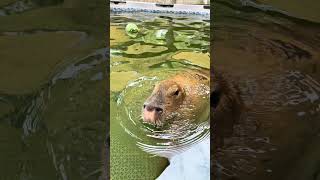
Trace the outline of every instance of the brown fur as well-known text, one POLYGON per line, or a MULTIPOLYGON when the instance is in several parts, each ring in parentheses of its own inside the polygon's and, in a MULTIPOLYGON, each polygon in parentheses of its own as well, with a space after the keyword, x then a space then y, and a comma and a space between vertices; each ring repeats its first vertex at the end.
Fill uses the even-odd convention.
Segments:
MULTIPOLYGON (((155 120, 153 122, 157 125, 162 125, 166 121, 174 118, 174 114, 180 114, 184 119, 191 118, 194 112, 190 109, 196 110, 199 106, 202 97, 199 94, 199 86, 206 86, 209 91, 209 78, 205 72, 197 71, 187 71, 182 73, 177 74, 166 80, 159 82, 155 87, 150 97, 146 100, 145 104, 155 107, 161 108, 164 112, 159 113, 155 120), (178 96, 174 94, 178 91, 178 96)), ((144 114, 149 112, 143 111, 144 114)))
POLYGON ((214 145, 218 146, 223 145, 223 141, 224 137, 227 137, 233 134, 233 126, 240 121, 244 109, 244 105, 240 95, 240 91, 238 87, 234 84, 228 81, 228 78, 222 73, 213 72, 212 70, 211 76, 212 80, 210 90, 211 88, 211 100, 210 104, 211 112, 211 119, 213 126, 214 138, 215 140, 214 145))
MULTIPOLYGON (((184 120, 194 112, 182 112, 186 110, 185 105, 193 105, 198 106, 201 98, 199 96, 195 88, 201 84, 209 85, 209 71, 188 71, 186 72, 180 73, 165 80, 158 83, 155 87, 150 97, 145 102, 164 109, 164 111, 159 118, 160 119, 154 123, 159 125, 169 117, 171 113, 176 112, 184 115, 184 120), (178 97, 173 97, 172 95, 178 88, 182 94, 178 97)), ((210 118, 212 122, 214 135, 216 140, 215 144, 219 145, 223 144, 223 138, 232 135, 234 125, 241 119, 244 109, 244 105, 241 97, 239 88, 233 83, 228 81, 228 78, 225 73, 218 72, 214 73, 211 70, 210 95, 210 105, 211 111, 210 118)))

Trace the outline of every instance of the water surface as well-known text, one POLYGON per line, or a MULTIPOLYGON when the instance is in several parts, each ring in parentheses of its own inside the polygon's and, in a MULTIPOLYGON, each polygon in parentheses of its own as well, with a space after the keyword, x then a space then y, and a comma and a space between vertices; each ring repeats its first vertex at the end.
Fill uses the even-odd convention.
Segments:
MULTIPOLYGON (((215 171, 217 179, 228 179, 232 177, 242 179, 314 179, 319 178, 319 140, 320 126, 319 122, 320 112, 320 98, 319 49, 320 41, 319 37, 320 25, 315 19, 319 17, 315 11, 310 10, 309 15, 303 16, 293 11, 290 5, 295 6, 294 2, 268 1, 215 1, 214 24, 214 45, 212 53, 214 58, 213 68, 226 72, 230 80, 239 85, 247 110, 245 117, 239 123, 234 125, 234 135, 225 139, 225 144, 216 151, 213 164, 219 171, 215 171), (283 4, 277 6, 278 2, 283 4)), ((303 13, 304 6, 296 10, 303 13)))
POLYGON ((210 24, 208 20, 209 17, 201 16, 181 15, 167 14, 122 13, 120 14, 111 14, 111 21, 110 43, 111 59, 110 63, 111 71, 111 100, 110 104, 111 108, 110 128, 111 152, 111 177, 118 179, 122 179, 128 177, 131 179, 140 179, 144 177, 147 179, 153 179, 159 176, 164 169, 168 164, 167 158, 171 157, 182 152, 193 144, 209 137, 209 98, 208 100, 209 89, 207 89, 207 94, 203 100, 206 108, 201 108, 202 112, 194 115, 198 123, 189 123, 193 121, 185 119, 174 126, 176 130, 172 130, 173 125, 171 123, 171 128, 156 128, 150 125, 144 124, 141 117, 141 111, 144 102, 151 93, 154 85, 158 82, 176 74, 188 70, 194 71, 199 70, 208 71, 210 65, 209 56, 209 52, 210 24), (125 28, 128 22, 137 24, 140 30, 139 34, 131 35, 126 33, 125 28))
MULTIPOLYGON (((107 57, 105 45, 105 41, 98 32, 105 29, 97 30, 97 24, 93 27, 82 21, 75 22, 79 15, 66 8, 60 8, 62 1, 22 1, 28 3, 39 3, 28 9, 21 6, 21 1, 7 0, 1 3, 0 12, 0 53, 1 58, 0 65, 0 153, 0 165, 1 179, 40 179, 64 180, 69 179, 97 179, 101 177, 102 161, 101 152, 105 141, 106 119, 105 115, 107 102, 100 100, 106 98, 106 61, 107 57), (3 8, 7 10, 4 17, 1 13, 3 8)), ((80 14, 85 15, 85 9, 80 14)))

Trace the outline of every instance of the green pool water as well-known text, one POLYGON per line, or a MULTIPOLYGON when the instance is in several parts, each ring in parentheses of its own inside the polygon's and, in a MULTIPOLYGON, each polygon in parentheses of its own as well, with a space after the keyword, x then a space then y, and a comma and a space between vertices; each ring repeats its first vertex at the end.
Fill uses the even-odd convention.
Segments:
MULTIPOLYGON (((170 144, 174 138, 168 139, 164 137, 174 136, 169 133, 153 133, 156 131, 162 132, 142 123, 141 112, 143 103, 147 97, 151 94, 154 84, 175 74, 187 70, 208 70, 210 66, 209 50, 210 28, 208 17, 186 15, 182 16, 170 14, 120 13, 122 14, 111 14, 110 33, 110 91, 110 159, 110 163, 111 179, 154 179, 159 176, 164 169, 168 166, 168 161, 166 157, 166 153, 170 152, 170 146, 174 150, 170 144), (126 33, 125 28, 128 23, 135 23, 139 29, 139 33, 132 35, 126 33), (164 147, 168 151, 162 151, 164 147), (163 138, 154 138, 159 136, 163 138)), ((193 130, 189 127, 190 134, 195 136, 188 141, 192 142, 207 136, 209 132, 209 127, 207 119, 200 126, 206 130, 193 130)), ((206 105, 203 112, 198 114, 208 117, 209 99, 204 99, 206 105)))
MULTIPOLYGON (((23 2, 40 3, 17 13, 14 8, 10 10, 8 6, 19 4, 18 0, 8 0, 0 2, 0 55, 1 59, 0 66, 0 153, 0 179, 16 180, 20 179, 41 180, 46 179, 50 180, 65 179, 100 179, 102 167, 102 158, 101 154, 106 134, 106 110, 107 102, 100 101, 106 97, 106 81, 107 77, 106 68, 105 28, 96 21, 101 17, 105 21, 105 8, 101 11, 92 6, 89 11, 87 2, 80 7, 80 1, 25 1, 23 2), (90 14, 99 13, 99 18, 90 14), (7 13, 3 16, 4 8, 7 13), (67 8, 76 6, 80 8, 67 8)), ((105 1, 100 1, 99 8, 105 5, 105 1)), ((98 0, 91 2, 98 4, 98 0)))

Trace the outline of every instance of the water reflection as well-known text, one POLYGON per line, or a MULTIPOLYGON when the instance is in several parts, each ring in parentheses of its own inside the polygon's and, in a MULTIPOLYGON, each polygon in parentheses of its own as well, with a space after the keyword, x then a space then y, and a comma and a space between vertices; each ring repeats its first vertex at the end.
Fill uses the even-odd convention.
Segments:
POLYGON ((22 13, 27 11, 30 10, 35 9, 40 7, 51 6, 63 3, 63 0, 18 0, 10 3, 1 7, 0 8, 0 16, 5 16, 22 13))
POLYGON ((232 178, 245 179, 313 179, 319 170, 316 163, 319 158, 318 147, 315 143, 319 136, 320 123, 316 120, 320 118, 319 105, 320 101, 318 61, 319 57, 319 39, 320 25, 315 22, 311 22, 298 17, 289 16, 290 13, 284 12, 278 8, 249 1, 215 1, 214 45, 213 52, 215 61, 212 65, 218 71, 222 71, 228 74, 229 81, 239 86, 246 108, 245 117, 238 124, 234 124, 234 131, 232 135, 225 138, 224 145, 217 148, 213 156, 214 176, 218 179, 228 179, 232 178), (304 167, 311 168, 306 171, 304 167), (313 151, 310 147, 315 146, 313 151), (301 152, 306 152, 302 156, 301 152))
POLYGON ((142 176, 148 179, 154 179, 159 176, 168 165, 167 159, 187 149, 192 145, 209 137, 209 130, 210 126, 208 122, 209 110, 208 96, 209 96, 208 84, 204 85, 207 87, 207 95, 201 100, 207 104, 198 107, 203 110, 190 119, 182 119, 178 123, 167 124, 161 129, 148 124, 143 123, 141 112, 144 102, 151 93, 154 85, 160 81, 173 76, 178 73, 184 72, 188 70, 195 71, 204 71, 209 72, 208 68, 210 63, 208 51, 209 49, 209 26, 208 17, 198 16, 166 14, 159 14, 129 13, 122 13, 120 14, 113 14, 111 18, 111 31, 110 35, 111 43, 111 114, 111 125, 110 129, 111 139, 111 177, 120 178, 126 178, 126 174, 130 173, 130 179, 141 179, 142 176), (140 32, 134 36, 126 35, 125 28, 128 22, 137 24, 140 32), (190 123, 194 121, 198 123, 190 123))
POLYGON ((105 140, 105 115, 106 103, 100 100, 105 97, 105 89, 106 65, 105 61, 108 55, 105 49, 99 49, 94 52, 72 64, 59 70, 53 76, 49 82, 42 87, 40 91, 24 95, 4 94, 0 95, 0 102, 10 107, 7 112, 1 112, 0 121, 0 126, 2 134, 1 157, 1 168, 2 173, 1 177, 9 179, 37 179, 43 177, 50 179, 99 179, 102 169, 102 162, 100 154, 105 140))

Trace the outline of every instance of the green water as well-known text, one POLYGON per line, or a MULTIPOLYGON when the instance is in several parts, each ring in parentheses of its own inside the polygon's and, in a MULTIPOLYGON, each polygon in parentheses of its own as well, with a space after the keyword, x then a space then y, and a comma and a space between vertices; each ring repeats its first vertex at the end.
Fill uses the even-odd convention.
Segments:
POLYGON ((106 125, 105 114, 106 104, 100 100, 105 97, 105 76, 104 72, 106 67, 103 54, 93 54, 77 63, 69 66, 53 76, 51 80, 38 91, 31 93, 19 95, 15 95, 1 94, 1 102, 4 107, 11 107, 1 115, 1 130, 2 136, 1 153, 1 166, 2 172, 1 177, 9 179, 62 179, 66 178, 75 179, 97 179, 101 174, 102 166, 101 153, 105 136, 105 131, 106 125))
MULTIPOLYGON (((152 127, 147 126, 142 123, 141 114, 142 106, 144 102, 151 93, 154 84, 175 74, 187 70, 208 69, 210 65, 209 54, 209 46, 210 24, 207 17, 195 16, 179 16, 171 14, 147 14, 142 13, 128 14, 111 14, 110 37, 110 46, 111 58, 110 65, 111 69, 110 80, 111 87, 110 106, 110 135, 111 179, 154 179, 159 176, 168 164, 168 160, 164 158, 165 154, 171 151, 168 145, 167 152, 163 153, 161 148, 173 142, 169 140, 164 139, 165 135, 169 136, 169 134, 153 134, 152 127), (126 24, 130 22, 136 23, 140 30, 140 32, 134 36, 127 35, 125 31, 126 24), (154 153, 146 153, 147 149, 154 153), (163 135, 163 138, 155 138, 163 135)), ((192 130, 195 139, 208 135, 209 128, 209 124, 203 124, 205 131, 196 132, 192 130)), ((199 114, 208 114, 208 111, 199 114)), ((205 103, 208 110, 209 104, 205 103)), ((203 102, 209 102, 208 98, 203 102)))
POLYGON ((214 153, 215 159, 213 165, 217 167, 213 172, 216 179, 288 179, 319 179, 319 138, 320 126, 319 122, 320 114, 320 88, 319 53, 320 42, 319 35, 320 31, 319 14, 315 9, 319 9, 319 4, 315 2, 281 1, 264 0, 254 1, 226 1, 222 0, 213 2, 214 8, 213 23, 214 42, 213 57, 215 61, 212 64, 213 68, 227 73, 230 81, 239 86, 247 109, 244 117, 239 123, 234 125, 234 134, 225 139, 225 144, 214 153))
MULTIPOLYGON (((105 59, 100 56, 91 56, 81 59, 105 46, 105 32, 106 10, 105 1, 100 1, 66 0, 62 3, 41 6, 21 12, 0 17, 0 57, 0 138, 0 170, 2 179, 98 179, 101 173, 102 161, 100 154, 105 137, 106 114, 107 102, 103 102, 106 96, 105 75, 106 63, 97 64, 92 66, 88 64, 105 59), (74 69, 73 65, 77 67, 91 67, 84 69, 74 77, 58 79, 53 86, 52 79, 69 68, 74 69), (89 33, 83 38, 82 33, 89 33)), ((319 23, 318 2, 308 1, 261 0, 253 1, 263 4, 272 5, 281 12, 286 11, 289 15, 241 5, 240 1, 227 1, 221 0, 214 3, 214 35, 214 61, 213 65, 231 74, 231 80, 240 85, 245 102, 249 109, 249 118, 235 126, 237 132, 226 141, 226 145, 215 155, 220 167, 219 179, 227 179, 233 177, 241 179, 319 179, 319 100, 313 98, 319 96, 319 23)), ((190 69, 192 63, 207 68, 210 64, 207 60, 201 61, 208 51, 208 35, 201 41, 197 38, 188 39, 184 37, 190 29, 190 34, 197 36, 201 23, 189 24, 186 16, 186 21, 174 26, 184 32, 177 36, 183 40, 174 42, 176 49, 195 50, 200 53, 189 52, 177 53, 174 62, 169 54, 175 51, 170 40, 155 40, 153 32, 145 34, 147 44, 137 44, 128 49, 128 45, 132 45, 133 41, 124 35, 123 29, 126 21, 142 23, 138 18, 126 18, 119 18, 119 29, 110 31, 119 39, 114 37, 110 44, 113 58, 119 58, 111 63, 113 71, 118 79, 112 88, 111 109, 119 109, 116 103, 118 96, 130 80, 135 80, 142 74, 153 76, 181 69, 190 69), (149 74, 150 69, 158 69, 149 74)), ((138 157, 142 155, 151 167, 151 176, 156 177, 168 163, 164 158, 154 158, 137 147, 133 138, 125 133, 120 133, 127 139, 122 144, 126 143, 138 157)), ((130 169, 134 174, 145 173, 143 165, 130 169)), ((1 8, 11 3, 16 0, 1 1, 1 8)), ((123 128, 114 123, 119 132, 124 132, 123 128)), ((145 163, 139 158, 129 162, 145 163)), ((167 20, 160 20, 159 24, 167 24, 167 20)), ((125 148, 123 154, 119 153, 119 160, 126 152, 125 148)), ((205 28, 206 34, 209 34, 209 29, 205 28)), ((146 95, 142 94, 140 103, 146 95)), ((151 20, 150 26, 156 23, 151 20)))
MULTIPOLYGON (((0 15, 0 85, 0 173, 0 179, 12 180, 19 179, 41 180, 46 179, 98 179, 101 175, 103 161, 101 154, 105 140, 106 120, 105 116, 107 103, 100 100, 105 98, 106 84, 106 51, 104 38, 106 33, 100 17, 105 21, 106 15, 98 8, 91 6, 91 11, 87 7, 87 3, 81 7, 79 1, 48 1, 29 1, 37 4, 31 8, 18 12, 13 10, 4 16, 0 15), (95 17, 94 13, 100 14, 99 18, 95 17)), ((7 0, 1 3, 0 11, 7 8, 10 4, 19 2, 14 0, 7 0)), ((100 7, 105 6, 105 1, 101 2, 100 7)), ((98 0, 91 2, 98 4, 98 0)))

